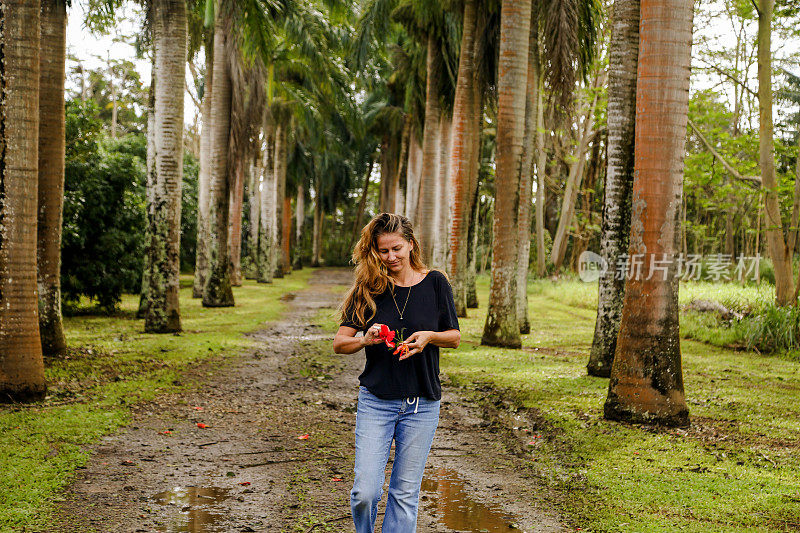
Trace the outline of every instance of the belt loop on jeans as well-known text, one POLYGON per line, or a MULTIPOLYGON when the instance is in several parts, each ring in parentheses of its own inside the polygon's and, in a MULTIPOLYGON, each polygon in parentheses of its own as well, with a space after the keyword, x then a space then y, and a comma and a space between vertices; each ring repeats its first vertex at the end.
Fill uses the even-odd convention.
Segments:
POLYGON ((411 398, 413 397, 409 397, 405 400, 409 405, 412 404, 416 403, 415 409, 414 413, 416 414, 418 411, 419 401, 419 397, 411 398))

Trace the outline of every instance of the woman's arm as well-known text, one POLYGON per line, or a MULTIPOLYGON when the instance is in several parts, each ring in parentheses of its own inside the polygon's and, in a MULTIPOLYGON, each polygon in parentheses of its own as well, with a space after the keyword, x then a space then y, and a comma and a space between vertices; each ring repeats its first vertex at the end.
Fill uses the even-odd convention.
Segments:
POLYGON ((383 342, 383 340, 378 337, 381 325, 376 323, 369 328, 364 336, 355 337, 358 331, 354 328, 346 326, 341 326, 335 335, 333 342, 334 352, 338 354, 351 354, 356 352, 366 346, 383 342))
POLYGON ((398 360, 402 360, 422 351, 426 345, 430 343, 443 348, 457 348, 460 343, 460 331, 456 329, 451 329, 442 332, 426 331, 418 331, 412 334, 404 341, 409 347, 409 351, 405 354, 400 356, 398 360))

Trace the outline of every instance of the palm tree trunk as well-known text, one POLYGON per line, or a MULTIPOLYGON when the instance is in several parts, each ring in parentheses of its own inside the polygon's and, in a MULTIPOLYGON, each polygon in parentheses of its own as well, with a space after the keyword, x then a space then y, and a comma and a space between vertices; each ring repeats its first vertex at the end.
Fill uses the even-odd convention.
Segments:
POLYGON ((418 201, 419 211, 415 216, 416 220, 417 234, 422 249, 423 261, 428 262, 433 260, 436 225, 435 220, 436 188, 439 173, 440 143, 440 125, 441 107, 439 103, 438 86, 442 68, 438 42, 432 31, 427 40, 427 70, 425 120, 423 132, 423 141, 422 170, 418 201))
POLYGON ((478 201, 478 191, 476 187, 471 206, 468 229, 467 248, 468 262, 466 276, 466 306, 470 309, 475 309, 479 307, 479 302, 477 296, 477 287, 476 283, 477 277, 477 258, 478 236, 478 220, 480 205, 478 201))
POLYGON ((200 165, 198 177, 198 200, 196 261, 192 294, 192 298, 202 298, 203 290, 209 271, 210 219, 209 220, 210 206, 211 172, 212 161, 211 154, 212 145, 211 140, 212 125, 211 120, 211 95, 213 80, 213 38, 208 40, 205 47, 205 55, 206 61, 204 91, 201 110, 202 116, 202 128, 200 142, 200 165))
POLYGON ((587 369, 589 376, 609 377, 616 347, 625 288, 624 276, 616 276, 616 264, 627 254, 629 241, 633 176, 636 109, 636 81, 639 45, 639 31, 640 9, 639 0, 615 0, 609 54, 608 123, 608 162, 605 180, 603 205, 600 254, 607 266, 599 281, 599 295, 593 342, 587 369))
POLYGON ((186 4, 184 0, 155 0, 152 5, 153 11, 154 59, 157 83, 155 93, 155 128, 153 132, 155 145, 153 202, 150 232, 150 272, 145 331, 152 333, 176 332, 181 330, 179 304, 181 187, 183 164, 183 134, 185 67, 187 48, 187 31, 186 4))
POLYGON ((146 151, 146 180, 145 207, 146 223, 144 239, 144 250, 142 279, 139 304, 136 317, 143 320, 147 313, 149 287, 151 254, 149 252, 152 246, 152 237, 151 232, 153 216, 153 198, 155 185, 155 137, 154 132, 156 127, 155 104, 156 71, 154 61, 151 64, 151 83, 148 93, 147 124, 146 151))
POLYGON ((437 179, 436 196, 435 217, 434 248, 432 264, 433 268, 443 269, 447 267, 448 247, 447 237, 448 229, 448 222, 450 214, 450 186, 449 182, 450 156, 452 145, 451 140, 452 118, 443 113, 440 119, 440 146, 439 169, 437 179))
POLYGON ((324 215, 322 207, 322 199, 320 189, 320 179, 317 178, 314 207, 313 233, 312 240, 312 266, 316 267, 320 266, 322 237, 322 222, 324 215))
POLYGON ((418 220, 416 207, 418 203, 421 175, 422 175, 422 148, 417 137, 416 132, 412 131, 409 148, 409 156, 404 209, 404 216, 410 219, 413 225, 416 225, 418 220))
POLYGON ((391 213, 402 213, 404 206, 403 188, 407 182, 409 145, 412 132, 412 115, 408 113, 404 122, 400 150, 397 160, 397 170, 393 180, 394 184, 394 202, 391 208, 391 213))
POLYGON ((37 307, 37 227, 39 92, 40 0, 0 0, 0 87, 4 88, 0 102, 0 182, 0 355, 0 402, 43 398, 46 388, 37 307))
POLYGON ((285 274, 291 273, 292 269, 291 263, 292 239, 292 214, 291 197, 287 195, 284 195, 283 202, 281 232, 282 230, 282 254, 285 267, 285 274))
POLYGON ((60 278, 62 214, 65 160, 65 126, 64 91, 66 48, 66 3, 62 0, 41 0, 41 34, 40 57, 38 165, 39 172, 38 195, 38 221, 37 244, 39 304, 39 325, 43 353, 52 356, 65 354, 67 346, 62 323, 60 278))
POLYGON ((231 286, 242 286, 241 263, 241 243, 242 225, 245 171, 245 166, 248 158, 240 156, 234 160, 232 171, 234 178, 230 194, 230 215, 229 234, 228 238, 229 242, 229 251, 231 263, 231 286))
POLYGON ((679 250, 679 228, 688 108, 693 6, 692 0, 642 0, 637 82, 634 181, 629 255, 642 254, 643 264, 642 275, 633 275, 627 280, 620 329, 604 412, 608 419, 681 426, 688 424, 688 414, 683 387, 679 330, 677 261, 679 250))
POLYGON ((489 304, 481 344, 519 348, 521 344, 516 299, 517 265, 518 259, 519 169, 521 165, 527 80, 529 36, 531 19, 531 0, 518 1, 502 0, 498 88, 497 141, 493 235, 492 279, 489 304))
POLYGON ((528 314, 527 286, 530 254, 531 226, 532 178, 531 172, 536 141, 535 125, 538 113, 539 88, 538 69, 538 24, 533 22, 530 26, 526 99, 524 122, 525 131, 522 158, 522 162, 519 168, 519 209, 517 279, 517 317, 521 334, 526 334, 530 332, 530 324, 528 314))
POLYGON ((304 186, 301 182, 298 186, 295 208, 295 241, 294 252, 293 269, 297 270, 302 269, 301 244, 302 233, 305 217, 304 186))
POLYGON ((274 164, 272 157, 272 151, 274 147, 272 136, 272 129, 267 121, 264 128, 264 151, 262 155, 262 169, 263 175, 260 187, 260 209, 259 238, 258 283, 271 283, 274 271, 274 246, 275 218, 274 214, 275 194, 274 164))
POLYGON ((229 200, 229 149, 232 99, 230 58, 232 45, 229 41, 231 21, 218 10, 214 34, 214 53, 211 98, 211 151, 212 155, 211 168, 211 182, 209 219, 210 225, 209 274, 204 287, 202 306, 207 307, 232 307, 234 302, 230 276, 230 262, 228 250, 229 200))
POLYGON ((537 275, 543 278, 546 274, 545 219, 546 201, 546 172, 547 154, 545 150, 544 109, 542 93, 543 89, 543 79, 541 75, 541 62, 538 56, 534 66, 538 89, 536 127, 536 148, 537 152, 536 165, 537 184, 536 197, 536 235, 537 257, 537 275))
POLYGON ((774 266, 777 304, 781 306, 791 305, 794 294, 794 282, 792 278, 792 259, 785 241, 779 203, 775 170, 773 135, 771 64, 771 29, 775 0, 759 0, 758 44, 759 114, 759 160, 762 182, 765 194, 765 231, 768 250, 774 266))
POLYGON ((479 154, 474 153, 474 130, 478 125, 474 118, 475 78, 476 80, 474 49, 476 27, 477 21, 476 0, 466 0, 464 4, 463 25, 458 74, 454 101, 452 143, 450 178, 453 205, 448 233, 450 252, 448 267, 458 317, 467 317, 467 278, 469 241, 468 237, 472 198, 470 187, 471 181, 470 171, 479 154))
POLYGON ((284 210, 286 191, 286 125, 279 121, 275 130, 274 168, 274 172, 276 183, 276 198, 275 202, 276 218, 276 229, 275 252, 276 256, 274 277, 281 278, 291 269, 288 263, 288 258, 285 252, 284 238, 285 234, 284 223, 284 210))
POLYGON ((258 245, 258 239, 260 223, 260 200, 261 196, 259 188, 261 175, 261 170, 260 166, 261 158, 256 147, 253 151, 252 163, 250 166, 248 184, 249 224, 248 231, 248 253, 249 265, 245 274, 247 279, 257 279, 258 245))

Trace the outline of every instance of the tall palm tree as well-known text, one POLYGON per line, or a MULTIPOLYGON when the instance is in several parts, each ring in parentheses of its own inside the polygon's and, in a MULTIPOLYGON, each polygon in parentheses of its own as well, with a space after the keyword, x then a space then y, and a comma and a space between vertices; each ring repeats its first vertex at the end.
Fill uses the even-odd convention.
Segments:
POLYGON ((627 252, 629 242, 631 197, 633 181, 635 124, 636 80, 639 46, 640 0, 615 0, 611 24, 611 36, 609 50, 609 75, 607 120, 608 134, 608 161, 605 179, 600 252, 608 267, 599 279, 599 294, 594 336, 587 369, 590 376, 609 377, 614 356, 624 295, 625 277, 615 275, 618 262, 627 252))
POLYGON ((39 173, 38 196, 38 251, 39 325, 43 353, 50 355, 60 355, 66 351, 67 346, 62 323, 60 282, 62 210, 63 200, 65 158, 65 126, 64 93, 66 47, 66 5, 64 0, 42 0, 41 5, 41 32, 39 98, 39 134, 38 163, 39 173))
POLYGON ((493 227, 492 277, 490 299, 481 344, 514 347, 520 347, 521 343, 516 304, 516 287, 518 254, 519 170, 521 164, 526 98, 526 87, 531 16, 531 0, 520 1, 502 0, 501 16, 500 49, 498 85, 496 188, 493 227))
POLYGON ((257 265, 259 283, 271 283, 273 279, 274 266, 275 226, 274 208, 276 201, 273 156, 274 143, 269 120, 265 120, 264 131, 264 140, 261 165, 262 175, 260 189, 259 254, 257 265))
POLYGON ((453 209, 450 215, 449 242, 450 254, 448 266, 458 317, 466 317, 466 294, 467 290, 466 275, 468 260, 468 231, 472 196, 470 186, 471 178, 470 171, 477 170, 475 163, 478 157, 473 140, 474 132, 478 125, 474 116, 475 100, 478 95, 475 89, 476 82, 474 46, 477 28, 477 0, 465 0, 464 4, 462 37, 453 113, 452 148, 450 164, 451 193, 453 197, 453 209))
POLYGON ((0 83, 3 87, 3 97, 0 101, 0 183, 0 353, 0 401, 17 400, 42 397, 46 389, 37 308, 37 282, 36 278, 38 165, 40 6, 40 0, 0 0, 0 25, 3 29, 0 38, 3 54, 0 72, 0 83))
POLYGON ((686 425, 688 420, 682 377, 678 311, 678 259, 680 240, 679 231, 688 107, 693 8, 692 0, 642 0, 637 82, 634 180, 629 255, 640 254, 644 265, 640 274, 634 272, 627 280, 620 328, 604 412, 609 419, 676 425, 686 425))
POLYGON ((183 165, 183 131, 185 68, 187 49, 187 20, 185 0, 153 0, 151 4, 156 85, 155 90, 155 130, 148 133, 153 135, 155 152, 154 165, 153 192, 150 217, 149 278, 147 311, 145 317, 145 331, 156 333, 176 332, 181 330, 179 303, 181 189, 183 165))
POLYGON ((234 305, 234 300, 230 276, 230 262, 228 250, 229 196, 229 146, 231 115, 231 64, 237 52, 231 31, 233 20, 230 11, 231 7, 221 2, 216 12, 214 31, 214 55, 211 94, 211 142, 212 150, 210 204, 209 218, 211 226, 209 262, 210 271, 205 283, 202 302, 204 307, 229 307, 234 305))
POLYGON ((196 250, 196 260, 192 294, 193 298, 202 298, 203 291, 209 268, 209 255, 210 233, 209 223, 211 174, 211 130, 211 93, 213 78, 213 32, 208 32, 204 49, 205 65, 202 102, 201 103, 201 116, 202 126, 200 142, 200 155, 198 179, 197 245, 196 250))

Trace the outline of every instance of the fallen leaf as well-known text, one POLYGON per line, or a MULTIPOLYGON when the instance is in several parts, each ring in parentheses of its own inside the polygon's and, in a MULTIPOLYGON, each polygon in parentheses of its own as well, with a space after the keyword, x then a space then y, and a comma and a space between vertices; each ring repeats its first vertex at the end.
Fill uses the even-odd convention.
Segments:
POLYGON ((300 440, 308 440, 310 436, 309 434, 303 434, 305 435, 298 436, 297 439, 300 440))
POLYGON ((208 426, 206 424, 202 423, 197 423, 197 427, 202 428, 207 428, 208 426))
POLYGON ((240 482, 239 485, 244 486, 248 486, 252 483, 248 481, 243 481, 245 482, 240 482))
POLYGON ((341 482, 342 480, 342 478, 331 478, 331 481, 334 482, 341 482))

